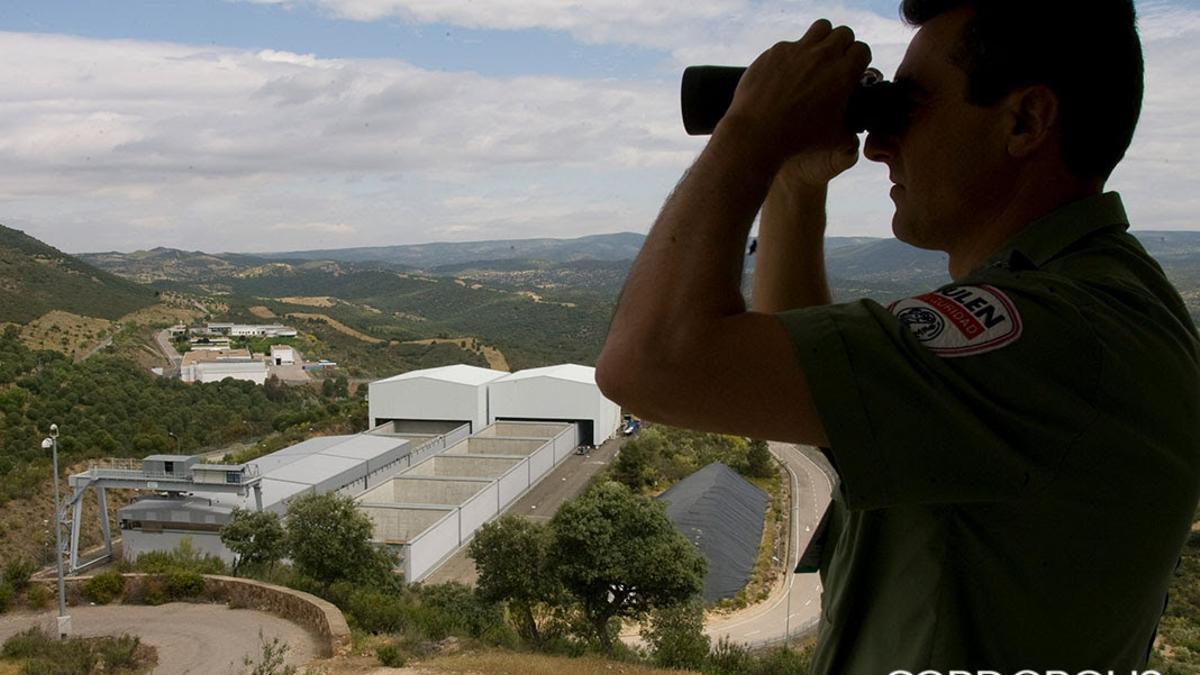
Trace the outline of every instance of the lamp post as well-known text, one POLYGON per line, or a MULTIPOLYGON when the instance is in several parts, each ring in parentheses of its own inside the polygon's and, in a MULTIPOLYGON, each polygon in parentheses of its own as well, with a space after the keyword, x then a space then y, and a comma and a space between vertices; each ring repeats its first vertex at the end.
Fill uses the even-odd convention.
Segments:
POLYGON ((70 617, 66 614, 65 601, 65 588, 62 555, 61 528, 61 511, 58 482, 57 447, 57 439, 59 432, 57 424, 51 424, 49 431, 49 436, 42 441, 42 448, 51 450, 52 454, 54 501, 54 512, 53 521, 55 533, 55 558, 57 569, 58 603, 59 607, 58 622, 58 634, 60 639, 66 637, 70 632, 70 617))

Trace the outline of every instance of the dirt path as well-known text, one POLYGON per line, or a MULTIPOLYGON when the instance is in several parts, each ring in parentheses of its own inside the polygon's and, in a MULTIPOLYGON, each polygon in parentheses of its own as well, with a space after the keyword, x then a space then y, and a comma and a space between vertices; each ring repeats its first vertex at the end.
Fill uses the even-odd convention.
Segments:
POLYGON ((385 342, 385 340, 367 335, 356 330, 324 314, 310 313, 289 313, 285 316, 289 318, 306 319, 323 321, 339 332, 350 336, 370 344, 379 344, 385 342))
MULTIPOLYGON (((243 657, 248 656, 257 661, 261 659, 260 631, 267 642, 276 637, 290 646, 285 662, 298 666, 315 658, 319 652, 317 640, 301 627, 269 613, 246 609, 231 610, 222 605, 170 603, 159 606, 79 606, 67 609, 72 619, 73 634, 89 636, 133 634, 157 648, 159 665, 152 671, 157 675, 239 673, 244 670, 243 657)), ((56 611, 37 613, 11 613, 0 617, 0 641, 33 625, 54 626, 56 611)))

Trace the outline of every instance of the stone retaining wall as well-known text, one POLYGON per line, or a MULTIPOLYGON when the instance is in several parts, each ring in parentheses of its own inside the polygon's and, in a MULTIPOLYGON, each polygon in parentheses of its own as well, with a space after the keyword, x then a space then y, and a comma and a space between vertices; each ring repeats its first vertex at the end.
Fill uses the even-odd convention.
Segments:
MULTIPOLYGON (((351 648, 351 637, 349 628, 343 614, 335 605, 313 595, 287 588, 248 579, 215 575, 203 575, 205 583, 204 599, 225 603, 232 607, 256 609, 270 613, 298 624, 319 636, 323 657, 347 655, 351 648)), ((77 604, 82 598, 82 586, 92 575, 70 577, 65 580, 68 599, 71 604, 77 604)), ((140 586, 146 577, 156 576, 139 573, 122 574, 126 580, 126 596, 130 594, 131 586, 140 586)), ((56 581, 52 578, 36 580, 56 592, 56 581)))

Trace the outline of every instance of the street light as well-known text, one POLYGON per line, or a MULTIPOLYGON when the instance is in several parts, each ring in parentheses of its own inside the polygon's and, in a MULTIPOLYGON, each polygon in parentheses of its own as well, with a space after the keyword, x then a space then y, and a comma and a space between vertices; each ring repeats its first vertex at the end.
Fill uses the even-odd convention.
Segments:
POLYGON ((44 450, 52 450, 54 502, 55 556, 57 568, 58 599, 59 611, 57 623, 59 638, 65 638, 70 632, 70 617, 66 614, 65 603, 65 588, 62 555, 61 528, 61 512, 58 481, 57 450, 57 439, 59 432, 57 424, 51 424, 48 437, 43 440, 41 445, 44 450))

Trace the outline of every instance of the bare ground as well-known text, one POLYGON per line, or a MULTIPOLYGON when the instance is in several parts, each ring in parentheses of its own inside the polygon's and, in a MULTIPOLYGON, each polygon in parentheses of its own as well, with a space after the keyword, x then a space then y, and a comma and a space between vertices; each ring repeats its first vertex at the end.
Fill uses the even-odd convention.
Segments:
MULTIPOLYGON (((297 625, 269 613, 246 609, 229 609, 223 605, 207 604, 170 603, 158 606, 80 606, 69 608, 73 634, 89 636, 132 634, 158 650, 158 664, 154 672, 160 675, 239 673, 245 669, 243 658, 261 659, 262 649, 260 638, 269 641, 277 637, 289 646, 284 661, 297 666, 313 660, 319 652, 319 644, 315 637, 297 625)), ((53 629, 55 611, 37 613, 23 612, 0 616, 0 641, 33 625, 42 625, 53 629)))
POLYGON ((371 344, 379 344, 385 342, 385 340, 367 335, 356 330, 324 314, 310 313, 290 313, 286 315, 289 318, 305 319, 323 321, 339 332, 371 344))
POLYGON ((435 338, 407 341, 402 344, 420 344, 424 345, 446 343, 462 345, 465 341, 468 345, 467 349, 483 355, 492 369, 510 372, 511 368, 502 352, 494 347, 480 343, 478 338, 467 336, 454 338, 435 338))

